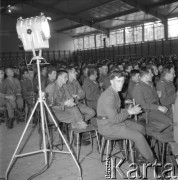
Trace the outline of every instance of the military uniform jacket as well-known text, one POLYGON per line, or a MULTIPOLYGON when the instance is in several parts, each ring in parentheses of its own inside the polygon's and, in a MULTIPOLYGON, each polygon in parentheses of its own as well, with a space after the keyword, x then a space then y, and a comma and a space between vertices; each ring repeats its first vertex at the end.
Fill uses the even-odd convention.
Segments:
POLYGON ((164 106, 168 107, 169 105, 174 104, 177 94, 176 95, 175 87, 173 83, 173 82, 168 81, 164 79, 161 79, 157 84, 157 90, 160 91, 161 91, 162 95, 161 93, 160 103, 164 106))
POLYGON ((158 110, 159 102, 159 100, 156 89, 153 85, 153 83, 151 82, 148 84, 147 84, 142 81, 140 81, 140 82, 136 84, 134 88, 132 93, 133 97, 135 100, 136 104, 142 105, 140 106, 145 110, 158 110))
POLYGON ((103 116, 107 118, 96 121, 98 122, 98 128, 100 133, 107 135, 112 134, 112 128, 116 126, 117 125, 123 126, 124 122, 129 116, 128 111, 125 109, 121 109, 121 101, 118 92, 116 92, 110 85, 101 95, 98 100, 97 109, 97 116, 103 116))
POLYGON ((71 97, 73 96, 71 95, 77 95, 81 98, 79 99, 83 99, 85 96, 85 92, 84 91, 77 80, 73 80, 72 82, 68 81, 66 85, 68 91, 71 97))
POLYGON ((4 106, 5 104, 5 92, 4 85, 4 81, 0 82, 0 106, 4 106))
POLYGON ((86 100, 91 101, 97 101, 101 93, 101 91, 97 82, 94 82, 88 78, 86 78, 83 85, 83 88, 86 94, 86 100))
POLYGON ((49 84, 45 89, 45 91, 47 98, 48 103, 53 107, 55 106, 60 110, 64 110, 65 106, 64 103, 68 98, 69 100, 69 96, 66 91, 64 87, 64 85, 61 87, 58 86, 57 82, 56 82, 49 84))
POLYGON ((35 95, 34 94, 34 84, 33 80, 31 80, 27 78, 26 78, 22 80, 21 81, 22 93, 23 97, 27 97, 35 95))
POLYGON ((12 81, 7 78, 4 80, 4 83, 5 93, 9 95, 15 94, 13 95, 21 95, 21 86, 20 82, 17 78, 13 78, 13 80, 12 81))
POLYGON ((129 80, 128 89, 128 93, 126 98, 129 99, 133 99, 133 97, 132 93, 134 88, 136 84, 136 82, 135 82, 131 79, 129 80))

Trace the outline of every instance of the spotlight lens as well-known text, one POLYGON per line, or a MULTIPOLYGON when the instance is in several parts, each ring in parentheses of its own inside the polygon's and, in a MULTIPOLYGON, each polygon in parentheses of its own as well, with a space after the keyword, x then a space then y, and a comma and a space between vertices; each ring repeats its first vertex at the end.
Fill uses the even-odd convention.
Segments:
POLYGON ((49 25, 47 19, 44 19, 41 24, 42 31, 45 39, 49 39, 50 37, 50 30, 49 25))

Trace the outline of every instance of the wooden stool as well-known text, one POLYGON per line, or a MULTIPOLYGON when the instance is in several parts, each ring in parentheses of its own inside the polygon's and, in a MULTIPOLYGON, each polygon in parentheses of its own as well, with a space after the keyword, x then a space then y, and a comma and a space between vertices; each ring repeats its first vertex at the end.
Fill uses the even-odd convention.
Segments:
POLYGON ((93 142, 91 132, 94 131, 96 135, 97 139, 97 144, 100 152, 100 148, 98 136, 98 131, 97 127, 91 124, 89 124, 86 129, 81 129, 73 128, 71 129, 70 138, 70 145, 72 145, 74 132, 76 134, 77 138, 77 158, 79 161, 80 146, 79 147, 80 141, 80 134, 83 133, 88 132, 90 136, 90 141, 92 146, 92 150, 91 151, 88 155, 92 153, 93 149, 93 142))

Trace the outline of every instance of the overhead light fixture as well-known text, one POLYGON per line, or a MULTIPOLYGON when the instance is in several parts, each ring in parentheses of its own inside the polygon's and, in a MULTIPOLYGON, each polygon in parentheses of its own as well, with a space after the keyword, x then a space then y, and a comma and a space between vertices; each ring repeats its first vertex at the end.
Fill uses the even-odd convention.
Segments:
POLYGON ((50 29, 49 25, 48 20, 51 20, 51 18, 45 17, 43 13, 39 16, 23 19, 21 17, 17 19, 16 29, 17 29, 18 38, 22 41, 24 48, 25 51, 28 51, 37 50, 49 48, 49 38, 51 37, 50 34, 50 29))

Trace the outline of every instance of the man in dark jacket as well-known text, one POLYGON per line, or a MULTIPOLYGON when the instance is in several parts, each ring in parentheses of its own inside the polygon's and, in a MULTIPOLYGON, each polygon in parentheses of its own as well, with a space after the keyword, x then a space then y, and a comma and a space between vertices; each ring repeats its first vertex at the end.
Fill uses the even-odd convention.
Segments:
POLYGON ((145 158, 150 162, 154 162, 155 159, 151 150, 144 136, 145 134, 145 130, 143 126, 127 119, 131 115, 137 114, 141 113, 141 109, 138 105, 133 107, 129 107, 128 109, 122 109, 120 108, 121 104, 119 95, 118 94, 122 89, 124 83, 124 79, 123 74, 119 71, 112 71, 109 76, 110 78, 111 86, 104 91, 101 95, 98 101, 97 108, 97 112, 98 120, 97 118, 98 128, 99 132, 103 135, 108 137, 122 139, 129 139, 133 141, 135 143, 136 147, 143 156, 145 158))

